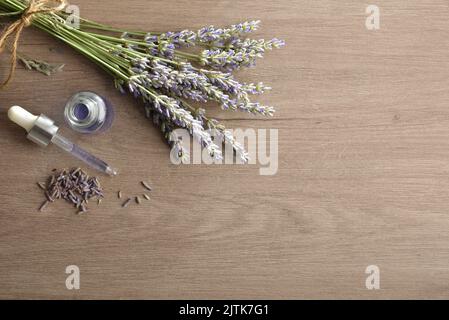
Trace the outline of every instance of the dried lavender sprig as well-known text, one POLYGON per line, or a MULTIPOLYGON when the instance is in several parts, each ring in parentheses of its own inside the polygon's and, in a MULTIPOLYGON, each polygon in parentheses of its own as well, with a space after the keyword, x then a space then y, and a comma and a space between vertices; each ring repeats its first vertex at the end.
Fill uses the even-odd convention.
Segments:
MULTIPOLYGON (((152 33, 148 33, 144 36, 144 40, 148 43, 155 43, 166 42, 171 43, 177 47, 185 47, 192 46, 196 44, 209 44, 215 42, 224 43, 232 39, 238 39, 243 34, 255 31, 259 28, 260 21, 246 21, 232 26, 229 28, 218 28, 211 26, 204 27, 196 32, 189 30, 184 30, 177 32, 166 32, 159 35, 152 33)), ((130 37, 132 34, 127 33, 121 36, 124 37, 130 37)))
POLYGON ((26 69, 30 70, 34 70, 49 76, 57 72, 61 72, 65 65, 63 64, 53 64, 46 61, 34 59, 29 58, 23 55, 19 54, 18 56, 18 60, 24 65, 26 69))
POLYGON ((262 82, 260 82, 256 84, 252 83, 247 84, 243 84, 241 90, 249 94, 256 95, 260 95, 268 91, 272 90, 272 88, 268 86, 267 86, 262 82))
MULTIPOLYGON (((191 99, 197 101, 201 101, 212 97, 216 101, 222 102, 224 109, 230 108, 234 110, 238 108, 248 112, 269 115, 274 114, 274 108, 261 106, 260 104, 251 102, 248 96, 250 94, 260 94, 267 90, 272 89, 260 83, 258 84, 240 84, 227 74, 219 73, 213 75, 211 71, 202 73, 200 72, 180 72, 169 67, 156 59, 151 59, 152 64, 148 65, 148 59, 142 59, 139 63, 133 64, 135 69, 133 69, 134 74, 140 74, 141 80, 150 86, 181 97, 191 99), (236 95, 238 99, 232 99, 223 92, 236 95), (208 81, 203 81, 206 77, 208 81)), ((256 57, 261 57, 264 51, 279 47, 283 45, 282 41, 275 39, 268 41, 254 41, 248 40, 232 39, 227 46, 234 46, 239 49, 242 53, 251 52, 242 57, 249 61, 242 60, 243 62, 235 63, 236 66, 228 69, 234 69, 243 66, 253 64, 256 57)), ((147 42, 168 41, 173 43, 178 47, 183 45, 183 41, 191 45, 194 39, 193 33, 186 30, 180 33, 167 33, 157 37, 153 36, 145 38, 147 42), (191 40, 184 40, 187 36, 191 40)), ((162 131, 168 136, 173 131, 165 130, 169 127, 167 121, 160 121, 162 131)), ((242 147, 237 145, 234 149, 237 153, 241 154, 243 159, 247 159, 247 154, 242 147)), ((235 143, 235 139, 224 131, 223 138, 229 142, 235 143)), ((180 63, 183 67, 183 71, 197 69, 190 65, 180 63)), ((216 122, 211 122, 206 125, 210 128, 216 126, 216 122)), ((160 54, 152 52, 154 55, 165 56, 165 53, 160 54)), ((219 68, 224 67, 221 64, 219 68)), ((227 38, 229 41, 232 37, 227 38)), ((171 141, 178 141, 174 139, 171 141)))
POLYGON ((203 69, 199 69, 193 68, 189 63, 184 63, 182 66, 183 70, 194 70, 201 76, 198 82, 203 91, 208 94, 211 99, 221 103, 222 109, 240 110, 246 112, 268 116, 273 116, 276 108, 269 106, 263 106, 258 103, 251 102, 248 94, 260 94, 271 89, 262 83, 256 85, 252 84, 241 84, 233 78, 231 74, 203 69), (237 98, 231 98, 232 95, 237 98))
POLYGON ((213 43, 217 42, 220 43, 224 43, 231 39, 240 37, 242 34, 249 33, 255 31, 259 28, 260 24, 259 20, 255 21, 248 21, 233 25, 229 28, 216 28, 211 25, 200 29, 197 34, 197 41, 201 43, 213 43))
POLYGON ((205 131, 202 123, 193 117, 191 113, 180 106, 179 101, 170 97, 165 95, 157 94, 152 88, 147 85, 146 86, 140 77, 131 77, 128 86, 128 90, 137 97, 141 97, 151 108, 164 115, 178 125, 189 130, 193 137, 195 137, 202 146, 206 148, 211 156, 217 159, 221 159, 222 157, 221 150, 213 142, 209 133, 205 131))
MULTIPOLYGON (((249 155, 241 144, 237 142, 234 136, 221 124, 215 119, 210 119, 205 116, 205 110, 201 108, 196 109, 183 100, 181 105, 191 111, 195 116, 198 119, 205 123, 208 129, 213 130, 224 143, 231 145, 234 151, 244 164, 249 161, 249 155)), ((148 110, 147 117, 153 116, 156 123, 160 125, 161 130, 164 134, 164 136, 171 147, 175 150, 175 154, 184 162, 187 162, 189 158, 189 153, 182 145, 182 141, 177 137, 172 124, 166 121, 160 114, 152 113, 148 110)))
POLYGON ((200 55, 200 64, 219 70, 231 71, 245 67, 251 67, 255 66, 256 60, 263 57, 265 51, 269 50, 278 49, 284 46, 285 42, 276 38, 268 41, 263 40, 254 40, 248 39, 244 41, 238 40, 231 46, 223 48, 213 48, 202 51, 200 55))
POLYGON ((144 41, 148 43, 156 43, 160 41, 167 41, 172 43, 179 47, 195 45, 211 45, 212 42, 215 45, 228 42, 232 40, 241 38, 245 34, 258 30, 260 26, 260 21, 247 21, 233 25, 228 28, 217 28, 214 26, 207 26, 202 28, 197 31, 185 30, 174 32, 167 32, 163 33, 151 32, 132 31, 119 29, 108 26, 84 19, 81 19, 81 29, 94 29, 121 33, 121 37, 125 39, 138 39, 143 38, 144 41))
MULTIPOLYGON (((257 103, 250 103, 249 99, 243 95, 239 94, 239 101, 230 99, 229 100, 227 95, 224 95, 218 91, 214 90, 210 91, 214 93, 213 98, 217 101, 222 102, 222 109, 229 109, 230 107, 234 110, 238 108, 248 112, 254 113, 258 113, 266 115, 272 115, 275 110, 271 107, 264 107, 257 103), (243 97, 245 99, 240 99, 243 97)), ((170 90, 177 95, 185 98, 189 98, 194 100, 204 102, 206 98, 203 89, 203 93, 200 92, 191 88, 181 88, 184 90, 180 90, 180 86, 169 86, 170 90)), ((149 84, 157 88, 159 88, 165 84, 157 78, 158 74, 157 73, 155 78, 153 74, 153 77, 149 83, 149 84)), ((135 60, 133 60, 133 73, 143 73, 140 67, 135 65, 135 60)), ((149 60, 146 58, 140 60, 142 61, 149 60)), ((167 61, 171 62, 170 60, 167 61)))
POLYGON ((272 107, 262 106, 258 103, 251 102, 248 96, 248 90, 257 89, 260 91, 267 90, 268 87, 254 87, 240 84, 230 77, 223 74, 220 79, 219 73, 210 73, 205 70, 199 70, 186 63, 181 64, 181 68, 177 70, 157 59, 137 59, 133 61, 133 66, 134 77, 146 86, 151 86, 159 89, 163 89, 168 93, 181 97, 197 101, 204 101, 211 100, 220 102, 222 109, 240 110, 254 114, 273 115, 275 109, 272 107), (229 94, 236 94, 236 98, 232 98, 229 94), (224 93, 225 90, 228 94, 224 93))
POLYGON ((189 151, 184 148, 181 139, 176 135, 175 126, 170 120, 164 117, 160 114, 152 111, 150 107, 146 107, 146 118, 153 119, 153 123, 159 126, 164 138, 173 151, 174 149, 174 155, 184 163, 188 162, 190 156, 189 151))
POLYGON ((272 89, 261 82, 257 84, 249 83, 251 84, 242 84, 235 80, 231 74, 217 71, 213 71, 202 69, 198 71, 208 77, 209 81, 224 92, 237 96, 237 100, 232 100, 231 105, 235 109, 239 109, 246 112, 268 116, 273 116, 276 108, 269 106, 262 106, 258 103, 252 103, 249 97, 250 94, 255 95, 261 94, 272 89))
POLYGON ((159 96, 159 100, 156 99, 154 105, 157 110, 163 113, 162 104, 167 108, 164 110, 171 110, 167 112, 172 114, 172 121, 180 123, 182 127, 189 129, 191 134, 197 139, 200 144, 208 150, 209 155, 217 159, 221 159, 222 157, 221 151, 212 140, 211 136, 208 132, 204 130, 203 125, 201 122, 194 119, 190 112, 183 109, 179 106, 179 102, 172 98, 165 96, 159 96), (155 104, 159 102, 161 103, 157 106, 155 104))
POLYGON ((216 132, 223 141, 228 144, 232 147, 235 153, 240 159, 243 163, 247 163, 250 160, 248 152, 245 149, 240 143, 236 141, 235 137, 227 130, 226 130, 225 126, 221 124, 215 119, 207 119, 207 124, 208 128, 216 130, 216 132))
MULTIPOLYGON (((191 90, 192 87, 197 87, 207 78, 207 87, 212 83, 211 79, 214 79, 214 83, 220 83, 227 90, 238 95, 240 99, 247 101, 246 106, 252 106, 248 102, 248 94, 259 94, 266 90, 271 89, 260 83, 256 85, 252 84, 247 84, 241 85, 228 74, 224 74, 220 72, 214 71, 203 70, 198 73, 184 73, 168 68, 167 65, 161 63, 156 59, 152 61, 146 59, 139 61, 135 61, 135 68, 133 72, 141 74, 144 82, 150 73, 154 74, 151 79, 153 86, 163 87, 172 92, 177 92, 191 90), (176 90, 172 89, 182 84, 189 84, 176 90), (161 82, 160 78, 165 80, 161 82)), ((234 137, 214 120, 209 120, 206 122, 208 128, 217 130, 225 142, 231 144, 236 153, 244 162, 248 162, 248 155, 242 146, 236 142, 234 137)), ((188 154, 180 144, 178 139, 172 137, 174 126, 157 113, 158 116, 154 116, 155 123, 160 125, 166 139, 171 146, 178 149, 179 157, 186 157, 188 154), (173 146, 173 142, 177 143, 173 146)), ((187 71, 195 69, 189 64, 183 63, 181 69, 187 71)), ((147 117, 150 117, 151 112, 151 108, 147 105, 147 117)), ((270 114, 272 108, 268 108, 266 114, 270 114)))
POLYGON ((210 119, 205 115, 206 111, 204 109, 200 108, 195 109, 190 105, 187 102, 183 101, 182 105, 189 109, 195 114, 197 118, 202 120, 206 125, 209 130, 213 130, 219 139, 226 144, 230 145, 235 153, 240 159, 243 163, 247 163, 249 160, 249 155, 245 149, 226 128, 225 126, 215 119, 210 119))
MULTIPOLYGON (((233 41, 223 45, 216 44, 208 46, 208 49, 204 50, 199 54, 195 54, 187 53, 183 51, 177 50, 178 46, 166 39, 161 39, 157 38, 150 41, 142 42, 130 40, 126 47, 141 52, 147 53, 153 57, 161 57, 168 58, 172 60, 189 60, 200 63, 204 66, 207 66, 217 70, 231 71, 245 67, 251 67, 255 66, 257 59, 263 58, 265 52, 269 50, 278 49, 284 46, 285 42, 276 38, 267 41, 263 39, 258 40, 250 39, 234 39, 233 41)), ((96 36, 103 37, 101 34, 96 36)))
POLYGON ((234 78, 232 74, 228 72, 224 72, 215 70, 201 69, 193 67, 190 63, 180 63, 181 69, 189 70, 193 69, 195 71, 208 77, 210 82, 218 87, 225 92, 234 95, 239 95, 245 93, 255 95, 259 95, 271 90, 273 89, 262 82, 256 84, 252 83, 241 83, 234 78))
MULTIPOLYGON (((210 26, 202 28, 196 33, 189 30, 185 30, 178 32, 169 32, 158 35, 150 33, 144 37, 144 41, 152 46, 149 52, 155 56, 173 58, 177 55, 186 58, 193 57, 202 63, 216 69, 222 69, 230 71, 243 67, 254 66, 256 58, 262 58, 265 51, 284 46, 285 42, 276 38, 267 41, 263 39, 258 40, 250 39, 241 39, 242 35, 257 30, 261 21, 247 21, 234 25, 229 28, 217 28, 210 26), (192 55, 186 55, 185 53, 174 50, 177 48, 196 45, 206 45, 210 48, 214 49, 204 50, 199 57, 192 55)), ((128 33, 123 36, 134 40, 128 33)))
POLYGON ((264 53, 267 51, 275 49, 279 49, 285 46, 285 41, 277 38, 274 38, 270 40, 258 39, 259 40, 253 39, 237 39, 223 48, 234 49, 238 49, 248 51, 246 52, 254 51, 258 53, 264 53))
POLYGON ((146 37, 146 41, 151 42, 153 39, 153 42, 161 41, 166 41, 170 42, 179 48, 180 47, 187 47, 195 45, 195 44, 197 40, 197 33, 194 32, 189 30, 182 30, 184 31, 176 32, 167 32, 162 34, 158 37, 153 37, 155 36, 150 35, 146 37))

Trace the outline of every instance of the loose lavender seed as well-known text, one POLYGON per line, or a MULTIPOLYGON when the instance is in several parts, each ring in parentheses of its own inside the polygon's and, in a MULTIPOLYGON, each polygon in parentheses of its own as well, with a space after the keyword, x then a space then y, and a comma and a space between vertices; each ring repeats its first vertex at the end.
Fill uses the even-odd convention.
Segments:
POLYGON ((45 184, 41 182, 38 182, 37 184, 39 187, 40 188, 43 190, 46 190, 45 184))
POLYGON ((75 168, 70 170, 65 169, 59 172, 54 172, 48 179, 48 183, 45 189, 45 196, 48 202, 53 202, 58 199, 63 199, 70 203, 79 210, 79 212, 84 213, 88 211, 86 207, 90 199, 96 197, 99 203, 104 194, 99 186, 98 180, 94 177, 90 177, 79 168, 75 168))
POLYGON ((130 198, 128 198, 122 205, 123 208, 126 208, 130 203, 132 199, 130 198))
POLYGON ((48 190, 45 194, 46 197, 48 201, 53 202, 54 202, 54 200, 50 195, 48 192, 48 190))
POLYGON ((44 201, 40 207, 39 210, 41 212, 45 209, 49 202, 48 201, 44 201))
POLYGON ((85 213, 87 211, 85 206, 83 203, 80 208, 79 214, 80 213, 85 213))
POLYGON ((147 189, 147 190, 152 191, 151 185, 150 187, 149 184, 144 181, 141 181, 142 186, 147 189))

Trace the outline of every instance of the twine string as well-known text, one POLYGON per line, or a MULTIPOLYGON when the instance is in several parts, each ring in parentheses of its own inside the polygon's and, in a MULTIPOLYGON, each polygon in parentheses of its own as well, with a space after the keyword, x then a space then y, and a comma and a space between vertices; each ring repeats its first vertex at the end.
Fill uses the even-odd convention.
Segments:
POLYGON ((14 75, 17 63, 17 53, 18 43, 23 30, 25 28, 31 25, 32 21, 36 14, 49 13, 56 13, 62 11, 67 5, 66 0, 30 0, 27 8, 23 12, 20 18, 6 27, 3 32, 0 38, 0 55, 6 46, 7 40, 11 37, 13 37, 11 52, 10 68, 8 77, 0 86, 1 89, 10 82, 14 75))

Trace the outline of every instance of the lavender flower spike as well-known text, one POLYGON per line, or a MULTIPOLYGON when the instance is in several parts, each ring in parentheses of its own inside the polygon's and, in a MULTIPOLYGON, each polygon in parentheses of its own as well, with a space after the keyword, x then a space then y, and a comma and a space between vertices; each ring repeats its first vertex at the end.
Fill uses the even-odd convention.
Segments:
POLYGON ((257 21, 249 21, 233 25, 229 28, 223 28, 225 29, 218 28, 218 29, 213 26, 204 27, 197 32, 197 41, 200 43, 205 43, 218 42, 222 44, 231 39, 235 39, 243 34, 248 33, 255 31, 259 28, 260 22, 259 20, 257 21))
POLYGON ((182 30, 184 31, 176 32, 169 32, 161 34, 157 39, 157 40, 162 41, 166 41, 172 43, 177 47, 186 47, 194 45, 197 39, 197 35, 195 32, 188 30, 182 30))

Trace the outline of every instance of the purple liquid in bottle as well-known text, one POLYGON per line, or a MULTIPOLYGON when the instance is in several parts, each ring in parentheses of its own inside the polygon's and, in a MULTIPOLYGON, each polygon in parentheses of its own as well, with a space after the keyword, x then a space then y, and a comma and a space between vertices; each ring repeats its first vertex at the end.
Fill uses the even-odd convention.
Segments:
POLYGON ((85 104, 81 103, 78 104, 74 106, 74 113, 75 117, 81 121, 86 120, 89 114, 89 109, 85 104))
POLYGON ((67 103, 65 109, 64 116, 67 123, 72 129, 78 132, 87 134, 104 132, 111 127, 114 117, 114 111, 112 105, 104 98, 93 92, 86 91, 84 92, 80 92, 71 97, 67 103))

